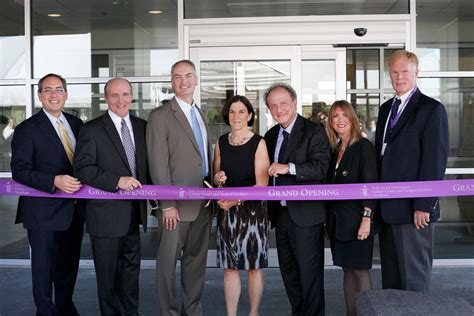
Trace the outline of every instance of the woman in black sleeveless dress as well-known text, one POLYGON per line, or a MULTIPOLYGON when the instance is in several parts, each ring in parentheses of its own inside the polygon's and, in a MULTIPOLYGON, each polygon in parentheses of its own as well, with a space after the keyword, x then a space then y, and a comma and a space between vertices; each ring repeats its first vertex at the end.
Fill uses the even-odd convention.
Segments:
MULTIPOLYGON (((240 270, 247 270, 249 283, 250 315, 258 315, 258 309, 263 291, 263 271, 260 269, 268 266, 268 241, 269 227, 266 201, 220 200, 217 216, 217 257, 218 265, 224 269, 224 291, 228 315, 236 315, 241 289, 240 270)), ((253 124, 255 113, 251 103, 244 96, 234 96, 227 102, 222 111, 222 115, 226 124, 231 126, 231 132, 221 136, 216 145, 214 161, 214 183, 219 186, 234 187, 265 186, 268 184, 268 177, 269 159, 266 146, 262 137, 252 132, 249 128, 253 124)))

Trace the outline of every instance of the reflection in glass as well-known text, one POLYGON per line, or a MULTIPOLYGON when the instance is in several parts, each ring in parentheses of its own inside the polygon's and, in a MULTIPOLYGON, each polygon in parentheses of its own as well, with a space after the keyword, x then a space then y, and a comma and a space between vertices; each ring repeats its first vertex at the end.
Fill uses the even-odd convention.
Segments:
POLYGON ((25 54, 24 9, 24 0, 20 0, 16 1, 0 1, 0 11, 2 15, 1 19, 0 30, 0 79, 21 79, 25 78, 25 69, 26 65, 25 54))
POLYGON ((450 140, 450 157, 471 157, 468 161, 464 160, 450 161, 449 167, 472 167, 472 159, 474 159, 474 105, 474 78, 420 78, 418 81, 418 86, 423 93, 438 100, 446 106, 448 117, 450 140))
POLYGON ((263 98, 265 90, 272 84, 276 82, 281 82, 290 83, 290 61, 248 61, 244 62, 236 61, 219 61, 217 62, 201 62, 200 68, 201 100, 201 106, 210 128, 211 141, 214 143, 218 137, 228 131, 228 128, 223 121, 221 115, 221 110, 227 99, 237 94, 246 96, 252 104, 256 112, 256 119, 254 125, 254 131, 262 135, 274 124, 271 115, 267 109, 263 98))
POLYGON ((94 6, 89 8, 81 1, 65 1, 46 0, 42 1, 31 1, 32 12, 33 54, 33 73, 35 78, 39 78, 48 73, 55 72, 67 77, 105 77, 124 76, 128 77, 168 75, 172 62, 178 60, 177 43, 177 5, 171 1, 159 3, 162 14, 155 15, 147 13, 150 8, 134 1, 122 1, 96 0, 87 4, 94 6), (60 13, 60 17, 49 17, 48 13, 54 12, 60 13))
POLYGON ((27 236, 27 230, 23 228, 23 224, 15 224, 16 213, 17 209, 18 197, 14 196, 0 196, 0 215, 2 223, 2 228, 0 242, 0 259, 29 259, 29 246, 27 236))
POLYGON ((474 34, 472 31, 472 22, 474 19, 474 2, 469 0, 461 1, 445 1, 417 1, 417 53, 421 59, 420 66, 420 70, 425 71, 474 71, 474 34))
POLYGON ((335 100, 336 91, 335 60, 303 60, 302 63, 302 115, 316 122, 321 122, 321 120, 324 124, 327 119, 327 113, 331 105, 335 100))
POLYGON ((11 155, 11 148, 10 146, 15 127, 24 120, 26 115, 25 96, 25 86, 0 86, 0 172, 6 172, 11 171, 10 167, 11 155))
MULTIPOLYGON (((440 198, 441 214, 440 222, 436 225, 435 236, 435 258, 474 258, 474 212, 472 212, 474 205, 474 197, 470 196, 459 196, 455 197, 440 198)), ((472 179, 472 175, 446 175, 445 180, 464 179, 472 179)))
MULTIPOLYGON (((68 98, 65 104, 64 111, 74 115, 78 117, 85 122, 95 118, 103 114, 109 108, 105 102, 103 93, 105 84, 68 84, 68 98)), ((133 102, 130 110, 131 114, 147 120, 150 112, 155 108, 164 104, 174 96, 170 83, 160 83, 132 83, 133 98, 133 102)), ((34 106, 34 113, 38 112, 42 107, 42 105, 35 92, 34 106)), ((37 86, 35 86, 36 93, 37 86)))
POLYGON ((347 80, 350 84, 349 89, 379 89, 379 71, 380 67, 379 56, 379 49, 347 49, 347 61, 346 66, 347 80))
MULTIPOLYGON (((393 53, 398 49, 384 49, 384 88, 386 89, 385 93, 391 94, 395 93, 392 86, 391 82, 390 73, 390 68, 388 64, 388 59, 392 53, 393 53)), ((421 61, 419 58, 419 62, 421 61)), ((391 96, 390 94, 389 99, 391 96)))
POLYGON ((376 124, 378 116, 378 112, 380 103, 380 94, 352 94, 348 95, 348 99, 355 108, 357 114, 361 124, 361 131, 363 132, 363 136, 367 138, 373 142, 375 141, 375 132, 376 124))

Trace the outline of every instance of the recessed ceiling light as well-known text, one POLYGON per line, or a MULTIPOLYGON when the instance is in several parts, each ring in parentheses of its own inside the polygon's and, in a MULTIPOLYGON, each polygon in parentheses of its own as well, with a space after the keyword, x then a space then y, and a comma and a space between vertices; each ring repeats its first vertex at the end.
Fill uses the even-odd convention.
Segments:
POLYGON ((160 14, 163 12, 160 10, 151 10, 147 12, 150 14, 160 14))
POLYGON ((48 17, 61 17, 61 14, 57 13, 52 13, 48 14, 48 17))

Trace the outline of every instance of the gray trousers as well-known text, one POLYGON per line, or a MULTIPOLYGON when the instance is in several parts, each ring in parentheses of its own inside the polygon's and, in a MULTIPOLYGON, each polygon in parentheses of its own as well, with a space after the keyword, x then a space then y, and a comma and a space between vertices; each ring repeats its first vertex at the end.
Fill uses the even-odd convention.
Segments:
POLYGON ((432 224, 425 228, 417 230, 414 224, 393 224, 383 223, 383 228, 379 235, 381 260, 382 278, 382 287, 385 289, 396 289, 421 292, 428 292, 430 288, 433 256, 434 225, 432 224))
POLYGON ((204 283, 207 257, 208 245, 211 223, 211 211, 202 207, 196 220, 191 222, 179 222, 176 230, 167 230, 163 228, 161 216, 163 214, 159 211, 158 245, 156 265, 156 272, 160 313, 163 316, 174 315, 202 315, 201 296, 204 283), (181 298, 182 304, 181 308, 178 307, 176 297, 176 265, 179 258, 181 261, 181 298))

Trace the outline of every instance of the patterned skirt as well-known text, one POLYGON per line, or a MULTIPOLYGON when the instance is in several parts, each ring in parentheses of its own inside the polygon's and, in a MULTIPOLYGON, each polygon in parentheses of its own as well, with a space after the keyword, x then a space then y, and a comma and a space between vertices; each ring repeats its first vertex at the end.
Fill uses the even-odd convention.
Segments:
POLYGON ((260 269, 268 266, 269 224, 266 201, 246 201, 240 206, 234 206, 228 211, 219 208, 217 215, 217 263, 219 267, 230 269, 241 270, 260 269))

